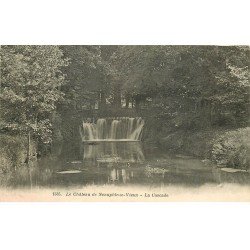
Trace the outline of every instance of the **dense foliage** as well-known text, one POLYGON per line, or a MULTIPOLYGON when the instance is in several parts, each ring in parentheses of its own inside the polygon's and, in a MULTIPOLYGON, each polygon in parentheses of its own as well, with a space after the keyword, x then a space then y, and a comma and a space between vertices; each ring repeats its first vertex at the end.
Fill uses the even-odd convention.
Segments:
POLYGON ((133 115, 138 116, 145 115, 146 123, 144 131, 144 140, 162 144, 169 142, 174 150, 185 149, 185 136, 187 132, 192 134, 192 139, 195 134, 204 141, 209 140, 204 135, 210 131, 232 131, 223 137, 227 142, 220 142, 214 146, 212 156, 218 158, 215 162, 219 163, 219 144, 224 148, 229 142, 237 146, 236 152, 244 140, 235 141, 240 131, 249 125, 249 47, 245 46, 2 46, 0 51, 1 59, 1 88, 0 99, 1 131, 5 133, 29 133, 41 143, 49 144, 54 138, 72 139, 74 135, 78 136, 78 126, 82 117, 95 109, 103 116, 113 115, 112 110, 117 110, 116 114, 120 116, 127 116, 128 111, 133 111, 133 115))
POLYGON ((212 153, 212 160, 218 165, 231 167, 238 168, 249 168, 250 164, 250 127, 242 129, 242 128, 233 131, 229 131, 222 136, 217 138, 213 146, 212 153))
POLYGON ((64 57, 69 58, 70 63, 69 66, 63 68, 63 72, 65 73, 68 84, 62 88, 66 96, 66 108, 69 107, 72 109, 90 108, 94 106, 96 102, 102 102, 104 105, 109 94, 108 90, 112 87, 111 86, 112 71, 108 62, 106 59, 107 53, 102 52, 103 48, 100 46, 60 46, 64 54, 64 57))
POLYGON ((138 106, 143 102, 151 101, 151 106, 162 107, 161 116, 166 118, 176 127, 186 128, 219 125, 246 126, 249 112, 249 71, 248 67, 249 61, 249 47, 191 46, 121 46, 113 56, 113 62, 123 82, 123 94, 128 95, 138 106))
POLYGON ((62 51, 56 46, 1 46, 1 91, 0 95, 1 107, 1 129, 4 130, 26 133, 31 131, 33 135, 44 143, 49 143, 51 140, 51 115, 56 109, 57 102, 63 98, 64 94, 61 90, 61 87, 64 83, 64 76, 61 71, 62 67, 67 65, 67 60, 63 59, 62 51))

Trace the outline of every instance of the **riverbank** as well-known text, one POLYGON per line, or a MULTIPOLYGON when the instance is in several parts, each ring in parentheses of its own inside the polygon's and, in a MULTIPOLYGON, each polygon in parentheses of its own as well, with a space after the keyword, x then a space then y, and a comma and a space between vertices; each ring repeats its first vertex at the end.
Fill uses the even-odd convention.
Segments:
POLYGON ((190 155, 208 160, 220 167, 227 167, 241 169, 250 169, 250 127, 249 127, 232 130, 233 129, 210 129, 199 131, 177 131, 159 139, 159 143, 160 147, 172 152, 176 153, 180 153, 190 155))

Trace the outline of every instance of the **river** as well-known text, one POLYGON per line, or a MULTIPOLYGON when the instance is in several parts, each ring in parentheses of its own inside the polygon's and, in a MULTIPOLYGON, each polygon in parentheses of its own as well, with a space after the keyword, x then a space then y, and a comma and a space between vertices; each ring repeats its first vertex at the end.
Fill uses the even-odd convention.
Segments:
POLYGON ((206 184, 219 185, 225 183, 248 185, 250 184, 249 172, 241 171, 236 172, 230 169, 218 168, 212 165, 207 160, 198 159, 191 156, 170 154, 152 145, 143 144, 142 142, 108 142, 96 142, 76 144, 67 144, 55 146, 51 154, 43 157, 29 167, 20 167, 15 171, 5 176, 1 181, 3 186, 17 188, 40 188, 73 187, 80 188, 93 185, 98 186, 108 185, 123 186, 139 186, 156 187, 169 186, 198 187, 206 184))

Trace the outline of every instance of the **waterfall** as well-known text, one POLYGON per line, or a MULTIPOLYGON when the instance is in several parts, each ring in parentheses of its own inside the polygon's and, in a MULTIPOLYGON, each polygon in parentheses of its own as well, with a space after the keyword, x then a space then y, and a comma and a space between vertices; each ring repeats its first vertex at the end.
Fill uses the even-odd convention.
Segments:
POLYGON ((80 127, 80 134, 83 142, 84 141, 137 141, 141 140, 141 136, 144 124, 144 119, 140 118, 120 117, 122 118, 102 118, 97 120, 95 124, 88 121, 84 121, 82 127, 80 127))
POLYGON ((128 124, 127 129, 128 127, 127 132, 127 137, 129 138, 132 133, 133 129, 133 126, 135 118, 128 118, 127 121, 128 119, 128 124))
MULTIPOLYGON (((111 126, 110 137, 108 138, 113 139, 117 139, 117 129, 120 122, 121 121, 115 120, 113 120, 111 124, 111 126)), ((100 139, 102 138, 98 138, 96 139, 100 139)))
POLYGON ((83 123, 83 140, 94 140, 96 137, 96 130, 94 124, 88 123, 83 123))
POLYGON ((137 118, 136 125, 136 129, 130 134, 129 138, 135 140, 139 140, 141 136, 142 129, 144 125, 144 121, 140 118, 138 120, 137 118))
POLYGON ((96 126, 97 128, 96 127, 97 138, 102 139, 106 138, 105 137, 106 125, 106 119, 98 119, 97 122, 96 126))

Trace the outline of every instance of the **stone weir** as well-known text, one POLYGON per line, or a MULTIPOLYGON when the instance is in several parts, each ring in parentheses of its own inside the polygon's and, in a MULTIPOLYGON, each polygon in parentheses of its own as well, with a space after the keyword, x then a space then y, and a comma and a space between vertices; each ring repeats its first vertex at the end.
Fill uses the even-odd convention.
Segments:
POLYGON ((142 132, 144 124, 144 120, 140 117, 133 118, 129 117, 120 117, 118 118, 110 117, 108 118, 100 118, 95 121, 91 119, 85 119, 80 127, 80 132, 81 138, 83 142, 88 142, 109 141, 141 141, 142 132))

